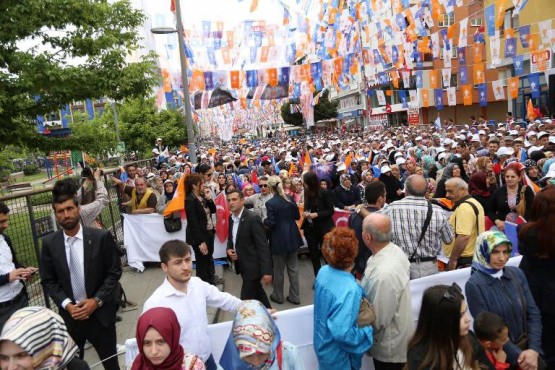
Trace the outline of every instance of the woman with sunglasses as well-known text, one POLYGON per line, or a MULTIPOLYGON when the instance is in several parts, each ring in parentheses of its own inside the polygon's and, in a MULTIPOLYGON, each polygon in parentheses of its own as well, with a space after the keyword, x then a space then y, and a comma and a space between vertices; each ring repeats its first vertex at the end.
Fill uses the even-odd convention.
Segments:
POLYGON ((501 317, 509 324, 509 341, 503 348, 507 355, 507 363, 524 370, 538 369, 538 356, 542 351, 541 337, 542 333, 541 315, 529 288, 525 275, 520 269, 506 265, 511 254, 512 244, 503 233, 496 231, 488 231, 481 234, 476 241, 475 252, 472 265, 474 272, 466 283, 465 290, 470 311, 473 317, 484 311, 495 313, 501 317))
POLYGON ((455 283, 451 286, 441 285, 433 286, 425 290, 415 333, 409 343, 407 369, 412 370, 462 370, 495 369, 489 361, 478 340, 470 330, 471 319, 468 313, 468 308, 460 287, 455 283))

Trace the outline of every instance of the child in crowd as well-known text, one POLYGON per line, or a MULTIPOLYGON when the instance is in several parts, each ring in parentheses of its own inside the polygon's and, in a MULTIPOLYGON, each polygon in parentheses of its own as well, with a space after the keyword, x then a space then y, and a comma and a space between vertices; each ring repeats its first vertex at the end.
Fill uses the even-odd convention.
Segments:
POLYGON ((500 316, 490 312, 482 312, 476 316, 474 323, 474 331, 482 346, 486 353, 488 358, 495 367, 496 370, 502 370, 510 368, 510 364, 506 363, 507 355, 503 350, 503 346, 509 341, 509 330, 508 326, 500 316))

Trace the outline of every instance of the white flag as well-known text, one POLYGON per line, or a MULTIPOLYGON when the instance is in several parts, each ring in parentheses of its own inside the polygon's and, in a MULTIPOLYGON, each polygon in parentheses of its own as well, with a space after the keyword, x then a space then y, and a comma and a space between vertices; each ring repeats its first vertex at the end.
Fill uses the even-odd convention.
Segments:
MULTIPOLYGON (((449 68, 451 68, 452 64, 451 63, 452 52, 451 50, 447 50, 445 47, 442 49, 443 53, 444 63, 444 67, 449 68)), ((450 45, 452 45, 453 45, 451 41, 450 40, 450 45)), ((452 47, 454 46, 450 46, 452 47)))
POLYGON ((495 35, 490 37, 490 49, 491 61, 492 65, 497 65, 501 63, 500 54, 500 41, 499 30, 498 32, 497 30, 495 35))
POLYGON ((438 58, 439 56, 440 51, 439 36, 437 32, 436 32, 431 35, 432 46, 432 50, 433 58, 438 58))
POLYGON ((538 23, 539 29, 540 34, 543 45, 543 48, 547 48, 551 46, 551 19, 547 19, 549 20, 542 21, 538 23))
POLYGON ((450 87, 451 75, 451 68, 443 68, 442 70, 443 86, 446 87, 450 87))
POLYGON ((410 102, 412 104, 414 104, 414 107, 418 107, 418 98, 417 91, 415 90, 409 90, 410 102))
POLYGON ((458 47, 466 47, 467 45, 468 31, 467 25, 468 27, 468 18, 465 18, 460 21, 460 29, 459 36, 458 47))
POLYGON ((386 100, 385 95, 383 90, 376 90, 376 93, 379 105, 384 106, 382 105, 386 105, 386 100))
POLYGON ((456 106, 456 88, 454 87, 450 87, 446 89, 448 101, 448 105, 451 106, 456 106))
POLYGON ((502 80, 494 80, 496 81, 492 81, 492 87, 494 94, 495 100, 505 100, 505 96, 504 89, 502 84, 502 80))
POLYGON ((401 74, 402 74, 403 84, 404 88, 406 89, 410 87, 410 71, 402 71, 401 74))

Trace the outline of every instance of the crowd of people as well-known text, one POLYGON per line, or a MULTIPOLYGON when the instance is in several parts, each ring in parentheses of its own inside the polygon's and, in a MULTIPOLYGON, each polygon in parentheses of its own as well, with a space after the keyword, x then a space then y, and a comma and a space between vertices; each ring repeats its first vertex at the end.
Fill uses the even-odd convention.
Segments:
MULTIPOLYGON (((190 164, 188 153, 170 150, 159 137, 149 166, 128 165, 112 180, 121 192, 123 206, 129 214, 162 213, 177 194, 180 180, 184 186, 183 208, 187 214, 186 241, 169 240, 158 251, 166 279, 146 302, 137 326, 137 341, 140 353, 132 369, 217 369, 207 332, 206 304, 236 313, 232 331, 220 365, 225 369, 304 369, 295 346, 282 339, 271 315, 272 304, 300 304, 304 296, 314 294, 314 348, 320 369, 359 369, 365 352, 371 355, 376 369, 539 369, 555 367, 555 244, 550 227, 555 224, 555 125, 548 119, 525 123, 511 120, 492 126, 484 123, 455 126, 392 127, 377 131, 333 132, 283 140, 265 139, 199 146, 199 164, 190 164), (222 193, 230 211, 227 255, 232 267, 242 278, 240 298, 217 289, 224 279, 214 273, 214 238, 218 221, 215 200, 222 193), (417 326, 413 328, 409 280, 471 266, 465 292, 455 284, 434 286, 425 290, 417 326), (313 293, 299 291, 298 252, 306 245, 314 273, 313 293), (335 227, 334 212, 349 212, 348 227, 335 227), (506 266, 513 248, 523 256, 520 268, 506 266), (518 242, 504 234, 517 224, 518 242), (285 270, 290 283, 288 294, 284 294, 285 270), (196 277, 192 268, 193 253, 196 261, 196 277), (269 297, 263 287, 272 285, 269 297)), ((89 339, 110 370, 118 367, 115 346, 115 297, 121 268, 113 239, 98 221, 97 209, 106 203, 105 188, 97 173, 86 171, 80 189, 60 180, 53 191, 53 209, 61 230, 44 238, 39 268, 43 286, 60 310, 67 354, 56 368, 70 367, 73 358, 89 339)), ((0 315, 8 320, 0 338, 0 368, 18 356, 35 358, 35 349, 17 341, 11 320, 22 315, 26 300, 23 282, 37 269, 18 265, 9 240, 2 234, 0 248, 9 253, 0 275, 0 295, 8 299, 10 310, 0 301, 0 315), (20 347, 16 356, 10 340, 20 347)), ((7 228, 8 207, 0 207, 0 234, 7 228)))

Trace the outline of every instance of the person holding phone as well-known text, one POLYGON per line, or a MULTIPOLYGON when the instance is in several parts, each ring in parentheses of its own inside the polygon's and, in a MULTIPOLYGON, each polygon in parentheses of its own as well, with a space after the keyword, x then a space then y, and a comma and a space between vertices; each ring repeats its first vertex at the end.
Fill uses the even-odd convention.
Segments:
POLYGON ((0 332, 5 323, 14 312, 21 308, 28 306, 28 299, 26 290, 23 282, 31 279, 38 269, 34 267, 23 267, 17 260, 15 252, 10 239, 4 232, 9 227, 9 215, 10 209, 4 202, 0 202, 0 298, 0 332))

